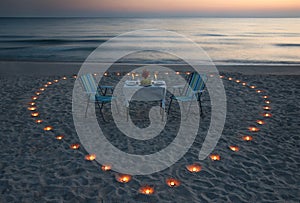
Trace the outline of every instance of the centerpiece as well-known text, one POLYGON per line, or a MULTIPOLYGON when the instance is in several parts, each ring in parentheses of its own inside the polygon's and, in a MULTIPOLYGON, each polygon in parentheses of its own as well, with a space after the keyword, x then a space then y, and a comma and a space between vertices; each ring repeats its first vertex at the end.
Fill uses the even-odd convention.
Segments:
POLYGON ((142 76, 143 78, 140 83, 142 87, 143 86, 150 86, 152 82, 151 83, 151 79, 149 79, 150 73, 150 72, 145 69, 144 71, 143 69, 142 76))

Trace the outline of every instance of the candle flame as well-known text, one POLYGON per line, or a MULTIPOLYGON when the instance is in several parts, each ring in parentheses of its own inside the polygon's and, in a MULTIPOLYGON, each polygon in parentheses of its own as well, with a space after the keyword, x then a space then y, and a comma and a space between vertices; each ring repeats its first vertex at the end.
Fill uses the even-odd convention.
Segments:
POLYGON ((85 160, 92 161, 96 159, 96 155, 94 154, 89 154, 85 156, 85 160))
POLYGON ((150 186, 146 185, 146 186, 141 187, 139 191, 141 194, 150 195, 154 193, 154 188, 150 186))
POLYGON ((170 178, 166 180, 166 184, 170 187, 177 187, 181 185, 179 184, 181 184, 179 180, 172 178, 170 178))
POLYGON ((130 175, 124 174, 117 174, 116 176, 116 180, 121 183, 127 183, 132 180, 131 179, 132 177, 130 175))
POLYGON ((242 139, 245 141, 252 141, 253 139, 253 137, 248 135, 247 136, 243 136, 242 139))
POLYGON ((239 147, 237 146, 229 146, 229 147, 231 150, 236 152, 239 151, 239 147))
POLYGON ((39 116, 39 113, 38 112, 35 112, 31 113, 32 118, 33 117, 35 117, 39 116))
POLYGON ((76 143, 77 144, 72 144, 71 143, 70 148, 75 150, 79 148, 80 146, 80 144, 76 143))
POLYGON ((188 170, 193 173, 200 172, 202 168, 200 164, 195 163, 187 166, 186 165, 187 170, 188 170))
POLYGON ((45 132, 46 131, 49 131, 53 129, 53 127, 51 126, 48 126, 44 127, 45 132))
POLYGON ((258 132, 260 129, 256 127, 251 126, 251 127, 248 128, 249 131, 254 132, 258 132))
POLYGON ((220 155, 216 154, 211 154, 213 155, 210 155, 211 160, 215 161, 219 161, 220 159, 220 155))
POLYGON ((43 122, 41 119, 39 119, 35 121, 38 125, 39 124, 43 122))

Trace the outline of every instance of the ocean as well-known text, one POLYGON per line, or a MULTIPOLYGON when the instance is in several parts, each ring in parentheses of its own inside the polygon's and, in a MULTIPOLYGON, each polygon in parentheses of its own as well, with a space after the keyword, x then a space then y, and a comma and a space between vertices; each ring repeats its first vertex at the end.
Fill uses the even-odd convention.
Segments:
MULTIPOLYGON (((259 65, 268 64, 277 65, 300 64, 300 18, 159 18, 45 18, 0 18, 0 61, 28 61, 51 62, 83 62, 91 52, 104 42, 123 33, 143 29, 158 29, 176 32, 185 36, 199 45, 204 49, 215 64, 219 65, 259 65)), ((131 63, 144 63, 149 53, 131 58, 131 63)), ((177 63, 163 55, 157 56, 156 63, 177 63)))

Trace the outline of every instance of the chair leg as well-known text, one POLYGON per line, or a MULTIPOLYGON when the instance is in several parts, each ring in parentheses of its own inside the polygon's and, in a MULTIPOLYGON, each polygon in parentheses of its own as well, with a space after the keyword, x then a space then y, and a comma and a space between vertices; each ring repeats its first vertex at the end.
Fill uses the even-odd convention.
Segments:
POLYGON ((85 119, 87 116, 87 111, 89 106, 90 100, 90 95, 88 98, 85 114, 85 119))
POLYGON ((168 108, 167 114, 169 114, 172 103, 173 99, 171 98, 168 108))
POLYGON ((200 113, 201 111, 200 115, 203 115, 203 112, 201 100, 199 99, 200 113))
POLYGON ((104 122, 106 122, 106 121, 103 114, 102 110, 103 108, 104 102, 101 102, 101 106, 98 101, 97 103, 100 110, 100 114, 104 122))

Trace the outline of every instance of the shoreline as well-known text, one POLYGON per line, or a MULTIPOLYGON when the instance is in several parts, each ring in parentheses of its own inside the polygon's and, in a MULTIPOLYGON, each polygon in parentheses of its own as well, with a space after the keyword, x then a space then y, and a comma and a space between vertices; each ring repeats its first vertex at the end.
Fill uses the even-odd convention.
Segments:
MULTIPOLYGON (((0 61, 0 75, 4 76, 15 75, 32 75, 39 76, 64 75, 76 74, 80 68, 83 63, 75 62, 45 62, 11 61, 0 61)), ((229 73, 233 72, 248 75, 300 75, 300 65, 291 64, 289 65, 275 65, 272 64, 268 65, 216 65, 217 69, 221 72, 229 73)), ((110 71, 121 72, 126 68, 139 67, 145 65, 152 65, 150 64, 115 64, 110 71)), ((162 65, 166 67, 170 67, 177 71, 187 71, 190 69, 184 64, 154 64, 157 65, 162 65)), ((98 65, 95 62, 92 66, 98 65)))

